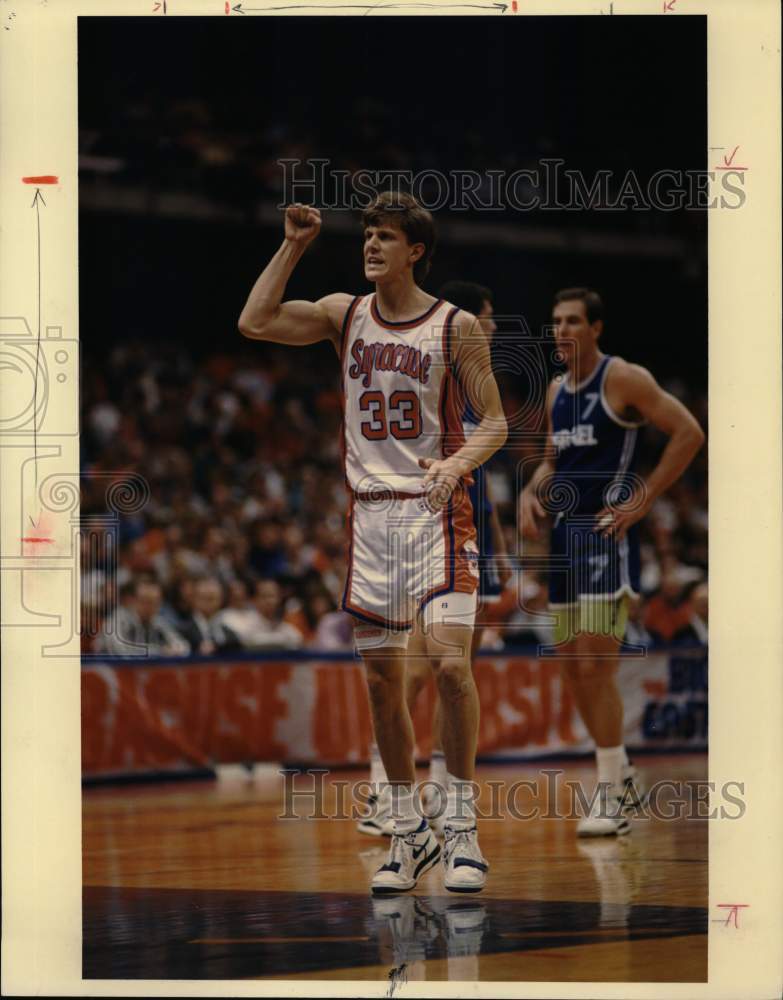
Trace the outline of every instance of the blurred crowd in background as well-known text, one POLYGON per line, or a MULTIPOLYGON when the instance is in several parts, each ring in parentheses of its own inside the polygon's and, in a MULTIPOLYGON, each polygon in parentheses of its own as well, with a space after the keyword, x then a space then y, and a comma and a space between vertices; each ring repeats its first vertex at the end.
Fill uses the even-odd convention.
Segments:
MULTIPOLYGON (((324 208, 324 229, 288 283, 286 297, 313 300, 332 291, 364 291, 359 220, 329 186, 290 192, 280 161, 300 160, 299 178, 315 175, 314 160, 327 160, 331 179, 342 170, 350 194, 358 172, 476 172, 478 202, 492 202, 487 176, 544 170, 543 161, 557 159, 589 188, 603 175, 609 191, 586 211, 560 187, 552 204, 521 212, 506 195, 500 210, 466 210, 450 201, 433 212, 440 237, 426 291, 458 277, 491 287, 498 316, 523 318, 527 332, 545 330, 557 288, 585 284, 600 290, 607 308, 603 349, 646 366, 706 424, 707 290, 707 211, 699 198, 663 209, 641 208, 635 195, 613 204, 632 170, 632 187, 646 192, 650 178, 707 170, 706 48, 700 19, 620 18, 416 18, 373 16, 296 18, 296 70, 292 72, 291 19, 286 17, 243 18, 234 9, 227 18, 144 18, 79 19, 79 248, 83 514, 106 514, 106 476, 136 473, 148 482, 149 500, 135 513, 120 513, 116 573, 107 551, 84 546, 82 620, 85 652, 201 653, 279 648, 351 649, 351 622, 338 610, 346 571, 346 495, 342 475, 338 360, 325 344, 298 350, 242 340, 235 320, 259 271, 281 244, 280 204, 306 199, 324 208), (398 71, 411 52, 437 54, 416 60, 416 73, 398 71), (471 73, 443 72, 452 63, 470 65, 471 73), (661 50, 678 73, 661 68, 661 50), (378 87, 392 69, 394 88, 378 87)), ((628 639, 645 644, 706 636, 707 509, 706 447, 643 523, 643 602, 633 610, 628 639)), ((521 565, 515 518, 520 471, 536 444, 517 431, 540 431, 540 405, 552 361, 515 364, 497 334, 492 357, 513 437, 490 464, 488 476, 514 570, 484 636, 488 647, 549 640, 544 573, 521 565)), ((642 475, 664 444, 650 429, 644 435, 642 475)), ((419 193, 431 206, 442 194, 434 173, 419 193)), ((524 182, 514 189, 518 200, 529 201, 524 182)), ((524 555, 545 554, 543 540, 524 555)))
MULTIPOLYGON (((136 473, 148 481, 150 498, 138 512, 119 515, 118 573, 106 572, 106 561, 85 545, 82 569, 82 636, 84 653, 134 654, 147 647, 153 655, 209 655, 250 650, 315 648, 325 650, 353 649, 351 621, 339 608, 347 567, 346 496, 340 451, 341 411, 337 359, 321 366, 311 353, 241 341, 226 349, 197 358, 184 345, 131 341, 110 348, 103 363, 86 366, 82 376, 82 515, 107 513, 105 474, 136 473)), ((706 452, 704 448, 684 477, 659 500, 642 524, 642 601, 633 607, 627 639, 633 643, 707 642, 707 499, 706 452)), ((516 521, 518 470, 533 444, 512 440, 489 464, 490 489, 502 524, 513 571, 500 601, 490 607, 484 647, 491 648, 550 641, 545 574, 521 567, 516 521)), ((706 397, 689 394, 683 383, 666 384, 706 426, 706 397)), ((649 427, 643 437, 641 473, 654 462, 665 440, 649 427)), ((510 423, 521 406, 508 375, 499 381, 510 423)), ((545 542, 525 544, 525 556, 545 553, 545 542)))

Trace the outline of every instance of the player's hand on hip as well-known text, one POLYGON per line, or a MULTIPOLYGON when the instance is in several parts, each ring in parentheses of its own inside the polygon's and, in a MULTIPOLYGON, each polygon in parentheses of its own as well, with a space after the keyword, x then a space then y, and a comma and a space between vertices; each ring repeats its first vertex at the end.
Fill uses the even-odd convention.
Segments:
POLYGON ((429 508, 435 512, 445 507, 460 482, 462 476, 466 475, 469 471, 462 462, 453 458, 439 460, 423 458, 418 460, 419 467, 427 471, 423 483, 424 492, 429 508))
POLYGON ((320 211, 312 206, 295 203, 286 207, 285 218, 285 239, 305 247, 316 238, 320 230, 322 222, 320 211))
POLYGON ((547 513, 535 493, 524 491, 520 494, 519 515, 519 525, 523 538, 538 539, 540 535, 538 520, 546 517, 547 513))
POLYGON ((616 504, 608 504, 597 513, 595 524, 595 530, 605 537, 613 536, 618 540, 622 540, 631 526, 643 518, 647 513, 651 505, 647 497, 637 491, 627 501, 616 504))

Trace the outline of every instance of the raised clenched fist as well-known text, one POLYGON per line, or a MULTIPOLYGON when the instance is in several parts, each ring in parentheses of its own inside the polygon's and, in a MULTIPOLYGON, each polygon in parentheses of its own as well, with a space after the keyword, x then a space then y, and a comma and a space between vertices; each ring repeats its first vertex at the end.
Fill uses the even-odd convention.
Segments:
POLYGON ((322 222, 319 210, 309 206, 296 203, 287 207, 285 214, 285 238, 290 241, 305 246, 312 242, 319 233, 322 222))

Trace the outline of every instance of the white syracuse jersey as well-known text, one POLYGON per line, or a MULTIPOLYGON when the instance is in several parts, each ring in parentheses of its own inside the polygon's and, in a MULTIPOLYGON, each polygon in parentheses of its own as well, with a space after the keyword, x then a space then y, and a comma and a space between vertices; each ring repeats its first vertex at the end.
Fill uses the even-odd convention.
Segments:
POLYGON ((346 481, 350 493, 349 520, 350 543, 348 572, 342 608, 363 622, 392 629, 409 628, 415 614, 439 597, 438 613, 449 607, 448 593, 474 594, 478 580, 477 551, 467 477, 439 512, 431 509, 424 496, 424 470, 418 465, 421 458, 441 459, 455 452, 465 441, 461 418, 465 400, 453 371, 450 341, 456 308, 440 299, 423 314, 410 322, 392 323, 381 318, 373 295, 354 298, 343 323, 341 362, 344 414, 343 441, 346 481))
POLYGON ((344 407, 344 455, 347 486, 355 493, 369 493, 381 489, 404 494, 421 494, 424 474, 418 463, 421 458, 440 459, 454 452, 465 442, 460 416, 465 403, 452 370, 450 351, 451 324, 458 309, 440 299, 416 320, 393 324, 380 317, 374 295, 354 298, 344 321, 341 357, 344 407))

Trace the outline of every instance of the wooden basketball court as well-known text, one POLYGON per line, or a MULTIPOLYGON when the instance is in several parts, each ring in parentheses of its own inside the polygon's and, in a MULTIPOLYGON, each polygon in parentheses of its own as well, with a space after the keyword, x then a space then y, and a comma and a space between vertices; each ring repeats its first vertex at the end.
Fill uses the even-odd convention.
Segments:
MULTIPOLYGON (((707 820, 637 818, 627 838, 578 840, 575 820, 546 816, 571 804, 565 781, 581 781, 588 793, 595 778, 591 762, 481 765, 481 808, 489 811, 492 800, 508 803, 507 788, 517 781, 537 782, 536 794, 522 787, 514 800, 518 812, 539 808, 537 819, 502 818, 479 821, 480 842, 491 867, 486 890, 473 896, 446 892, 440 866, 427 874, 411 894, 374 899, 368 890, 370 875, 384 860, 388 841, 360 835, 351 819, 279 819, 286 808, 283 779, 269 767, 251 777, 234 771, 218 780, 86 788, 83 801, 84 979, 307 979, 395 981, 520 981, 703 982, 707 975, 707 820), (541 774, 543 769, 561 771, 559 778, 541 774)), ((664 779, 683 781, 706 778, 706 755, 641 757, 636 763, 648 785, 664 779)), ((323 812, 334 814, 341 803, 350 810, 352 784, 367 777, 366 771, 336 770, 324 778, 323 812)), ((299 774, 295 788, 309 788, 313 780, 299 774)), ((313 811, 311 799, 299 811, 313 811)))

